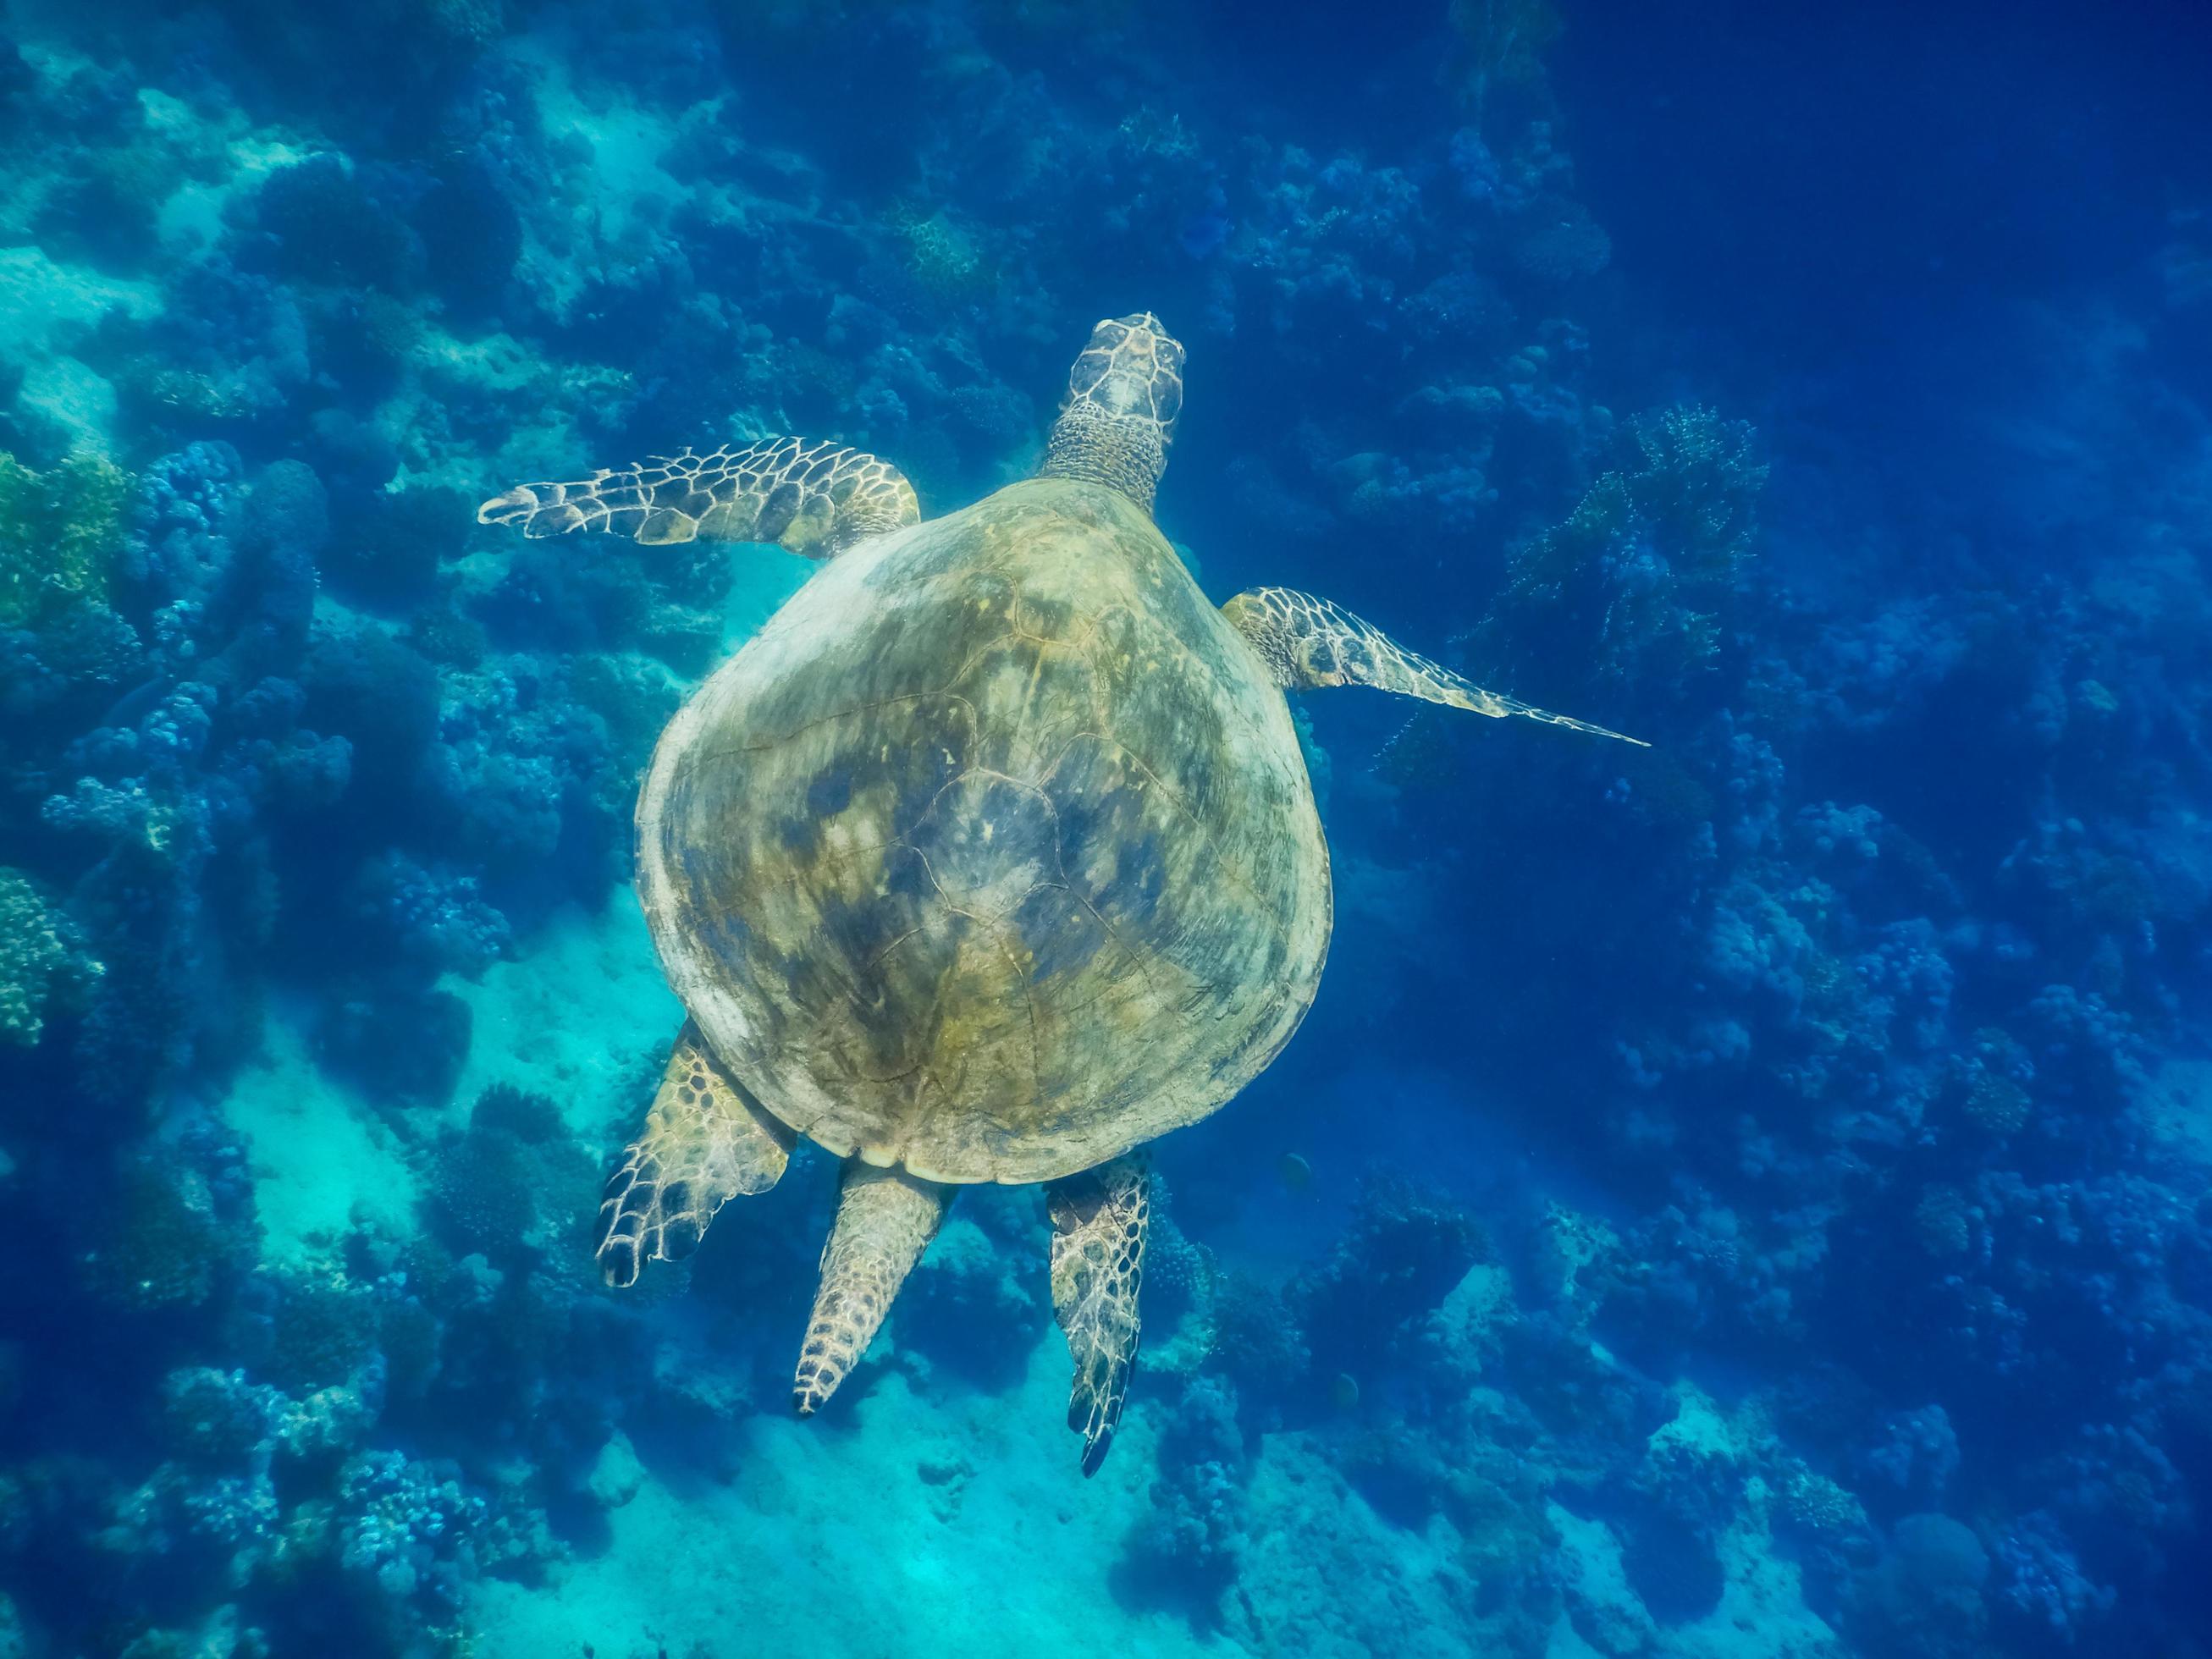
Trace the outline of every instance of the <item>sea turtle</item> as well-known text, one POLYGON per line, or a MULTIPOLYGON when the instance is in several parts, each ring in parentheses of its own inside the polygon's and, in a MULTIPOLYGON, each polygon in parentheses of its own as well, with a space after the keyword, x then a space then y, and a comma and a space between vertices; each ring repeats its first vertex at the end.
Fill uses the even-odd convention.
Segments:
POLYGON ((1220 1109, 1282 1050, 1314 996, 1333 922, 1328 851, 1284 690, 1362 684, 1474 711, 1617 735, 1479 688, 1317 597, 1259 587, 1214 607, 1152 520, 1152 505, 1182 402, 1183 348, 1148 313, 1100 322, 1076 362, 1038 473, 948 517, 921 522, 915 489, 888 462, 844 447, 787 437, 507 490, 478 514, 538 538, 594 529, 645 542, 769 542, 828 562, 678 712, 658 741, 636 810, 636 886, 662 965, 689 1014, 641 1133, 607 1188, 598 1254, 610 1284, 633 1283, 643 1261, 687 1255, 725 1200, 771 1188, 802 1135, 842 1159, 841 1193, 794 1383, 800 1413, 820 1407, 861 1354, 962 1183, 1047 1183, 1052 1300, 1076 1363, 1070 1415, 1091 1474, 1110 1446, 1136 1352, 1150 1177, 1138 1147, 1220 1109))

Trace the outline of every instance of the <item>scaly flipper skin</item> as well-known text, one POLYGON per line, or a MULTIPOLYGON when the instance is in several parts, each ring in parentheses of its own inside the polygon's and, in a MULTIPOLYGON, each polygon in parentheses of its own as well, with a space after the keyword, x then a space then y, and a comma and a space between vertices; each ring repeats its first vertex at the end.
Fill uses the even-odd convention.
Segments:
POLYGON ((903 1280, 938 1230, 950 1200, 949 1188, 853 1159, 845 1164, 838 1210, 821 1263, 821 1279, 794 1379, 793 1406, 801 1416, 810 1415, 829 1400, 871 1342, 903 1280))
POLYGON ((870 536, 915 524, 921 516, 915 490, 900 471, 878 457, 828 442, 781 437, 701 456, 690 452, 624 471, 599 471, 584 481, 520 484, 479 507, 479 523, 521 526, 526 538, 538 538, 580 531, 602 531, 654 545, 694 540, 773 543, 808 556, 827 557, 870 536))
POLYGON ((783 1174, 795 1137, 791 1130, 748 1102, 716 1061, 695 1024, 686 1022, 650 1110, 641 1138, 629 1148, 624 1162, 610 1180, 601 1207, 598 1257, 605 1283, 619 1288, 635 1284, 645 1260, 678 1261, 694 1251, 715 1212, 729 1197, 767 1192, 783 1174))
POLYGON ((1516 716, 1645 746, 1645 742, 1595 725, 1538 708, 1479 687, 1453 672, 1397 646, 1379 630, 1328 600, 1291 590, 1264 586, 1240 593, 1222 607, 1224 615, 1250 642, 1281 685, 1294 690, 1361 684, 1499 718, 1516 716))
POLYGON ((1144 1158, 1127 1156, 1054 1184, 1050 1190, 1050 1282, 1055 1315, 1067 1339, 1075 1368, 1068 1425, 1084 1436, 1082 1469, 1085 1477, 1096 1474, 1111 1447, 1136 1358, 1140 1330, 1139 1298, 1150 1210, 1150 1172, 1144 1158))

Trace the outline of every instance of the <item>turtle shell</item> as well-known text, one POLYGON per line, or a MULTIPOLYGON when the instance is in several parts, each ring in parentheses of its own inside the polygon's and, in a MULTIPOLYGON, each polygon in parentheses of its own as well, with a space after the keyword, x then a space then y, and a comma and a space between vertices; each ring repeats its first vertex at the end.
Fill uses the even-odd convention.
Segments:
POLYGON ((1140 507, 1109 489, 1063 478, 1016 483, 967 510, 862 544, 827 564, 678 714, 659 740, 638 808, 639 893, 669 980, 722 1060, 769 1111, 833 1152, 945 1182, 1034 1182, 1075 1173, 1218 1109, 1275 1056, 1312 1000, 1331 928, 1328 855, 1286 701, 1140 507))

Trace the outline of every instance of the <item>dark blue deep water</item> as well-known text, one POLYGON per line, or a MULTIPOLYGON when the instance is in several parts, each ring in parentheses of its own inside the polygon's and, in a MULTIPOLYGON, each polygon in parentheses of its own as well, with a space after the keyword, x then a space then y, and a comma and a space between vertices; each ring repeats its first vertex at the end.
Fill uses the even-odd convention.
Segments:
MULTIPOLYGON (((2186 4, 1797 5, 1734 0, 1392 0, 1357 7, 1127 0, 3 0, 0 62, 0 1655, 169 1659, 624 1659, 1079 1654, 1401 1659, 2205 1659, 2212 1640, 2212 18, 2186 4), (1110 1456, 1084 1479, 1040 1186, 965 1188, 836 1397, 801 1421, 789 1396, 839 1185, 836 1158, 804 1139, 772 1192, 730 1200, 695 1254, 611 1290, 593 1259, 601 1188, 642 1123, 684 1021, 636 900, 631 814, 658 733, 701 683, 825 566, 757 541, 526 537, 477 513, 511 485, 790 433, 884 457, 938 519, 1034 472, 1093 324, 1149 310, 1187 349, 1187 389, 1156 516, 1213 604, 1260 584, 1319 594, 1480 685, 1647 739, 1649 748, 1350 687, 1289 694, 1332 860, 1335 933, 1317 1000, 1282 1056, 1221 1111, 1153 1144, 1140 1356, 1110 1456)), ((1060 822, 1138 927, 1194 878, 1126 793, 1060 822)), ((784 849, 820 848, 866 781, 744 797, 784 849)), ((733 923, 727 947, 798 995, 829 982, 733 923)), ((1212 1013, 1212 991, 1109 1050, 1102 1071, 1212 1013)), ((871 941, 876 902, 855 889, 819 949, 871 941)), ((1032 939, 1033 997, 1082 951, 1049 927, 1032 939)))

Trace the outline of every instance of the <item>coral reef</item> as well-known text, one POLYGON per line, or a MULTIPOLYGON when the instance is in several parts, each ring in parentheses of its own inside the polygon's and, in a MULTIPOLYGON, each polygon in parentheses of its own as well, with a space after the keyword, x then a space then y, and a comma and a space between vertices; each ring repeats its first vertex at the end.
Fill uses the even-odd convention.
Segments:
POLYGON ((12 455, 0 452, 0 627, 21 626, 79 600, 96 605, 106 597, 111 568, 120 537, 120 514, 132 481, 110 461, 93 455, 70 456, 45 474, 33 473, 12 455))
POLYGON ((323 10, 228 0, 205 9, 27 7, 0 47, 0 1153, 15 1245, 0 1270, 0 1651, 175 1655, 668 1654, 759 1650, 1529 1655, 1548 1659, 2198 1652, 2212 1458, 2212 809, 2207 229, 2197 123, 2122 137, 2100 111, 2158 107, 2157 58, 2114 8, 2025 23, 2097 50, 1973 52, 2041 89, 1977 99, 1933 24, 1889 20, 1860 57, 1784 9, 1715 51, 1707 20, 1480 0, 1367 15, 1109 4, 388 0, 323 10), (783 431, 856 442, 897 459, 933 515, 1030 471, 1083 325, 1146 305, 1189 343, 1193 393, 1159 517, 1214 599, 1264 580, 1326 592, 1488 685, 1647 738, 1641 750, 1344 695, 1294 710, 1337 861, 1335 961, 1298 1045, 1226 1113, 1161 1143, 1139 1372, 1113 1462, 1078 1485, 1058 1441, 1067 1389, 1036 1192, 963 1195, 840 1408, 803 1427, 779 1413, 826 1217, 822 1180, 729 1206, 708 1249, 618 1298, 593 1273, 592 1216, 680 1024, 625 884, 634 783, 665 720, 807 574, 773 549, 493 537, 471 509, 504 483, 783 431), (1784 40, 1796 109, 1765 122, 1748 71, 1784 40), (1863 179, 1826 173, 1797 138, 1818 107, 1863 179), (2124 67, 2125 98, 2038 69, 2044 59, 2124 67), (1708 106, 1721 134, 1705 157, 1656 141, 1708 106), (1892 98, 1797 84, 1841 61, 1892 98), (1820 250, 1775 277, 1765 243, 1820 250), (1957 66, 1916 92, 1897 64, 1957 66))
POLYGON ((29 878, 18 871, 0 869, 0 1042, 27 1046, 40 1042, 48 1014, 81 1012, 101 970, 99 963, 85 957, 68 915, 48 906, 29 878))

